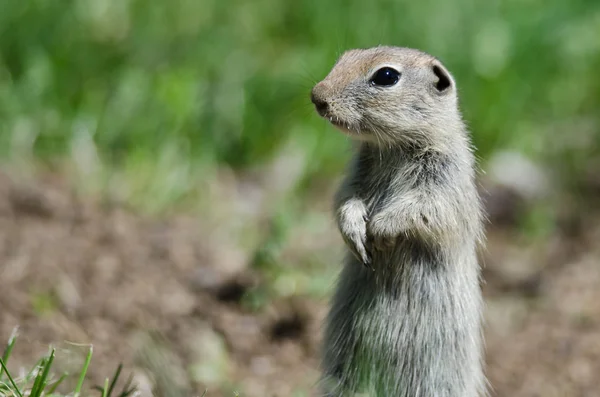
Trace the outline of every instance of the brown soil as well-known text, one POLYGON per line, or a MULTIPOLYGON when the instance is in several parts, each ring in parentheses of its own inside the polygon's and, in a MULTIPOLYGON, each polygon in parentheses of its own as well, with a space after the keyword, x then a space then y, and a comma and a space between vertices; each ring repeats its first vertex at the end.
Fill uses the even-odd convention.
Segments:
MULTIPOLYGON (((211 243, 210 234, 196 218, 172 217, 167 220, 146 219, 121 206, 78 199, 60 179, 42 178, 34 184, 19 185, 3 174, 0 178, 0 286, 0 338, 7 339, 17 324, 20 334, 10 367, 31 366, 53 343, 59 347, 59 363, 72 371, 83 357, 83 349, 64 342, 92 343, 95 349, 89 379, 98 385, 123 361, 127 373, 134 373, 143 390, 157 384, 162 395, 200 395, 208 385, 208 397, 229 396, 239 386, 243 397, 292 396, 295 390, 310 388, 317 378, 318 335, 327 301, 302 297, 280 300, 255 313, 240 303, 245 291, 262 282, 259 275, 247 269, 233 274, 221 270, 226 251, 211 243)), ((517 243, 509 230, 490 230, 485 262, 486 327, 488 374, 496 397, 541 396, 600 396, 600 248, 592 244, 600 240, 600 228, 591 225, 582 236, 557 235, 540 245, 517 243)))

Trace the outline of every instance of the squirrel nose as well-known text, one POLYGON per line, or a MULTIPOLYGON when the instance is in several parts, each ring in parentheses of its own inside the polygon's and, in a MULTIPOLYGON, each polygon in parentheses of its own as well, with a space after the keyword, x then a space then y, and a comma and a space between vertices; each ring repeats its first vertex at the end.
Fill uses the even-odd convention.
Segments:
POLYGON ((312 102, 315 106, 316 110, 321 116, 325 116, 325 115, 328 111, 329 106, 327 101, 321 98, 318 94, 316 96, 314 89, 311 93, 311 100, 312 102))

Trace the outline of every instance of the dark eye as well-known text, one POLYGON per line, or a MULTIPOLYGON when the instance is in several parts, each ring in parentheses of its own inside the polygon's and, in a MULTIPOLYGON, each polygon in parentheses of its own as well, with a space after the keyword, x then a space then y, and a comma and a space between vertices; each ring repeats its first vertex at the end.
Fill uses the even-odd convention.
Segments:
POLYGON ((381 86, 390 86, 394 85, 399 81, 400 77, 400 72, 392 68, 388 67, 383 67, 376 72, 371 79, 370 82, 372 85, 381 86))

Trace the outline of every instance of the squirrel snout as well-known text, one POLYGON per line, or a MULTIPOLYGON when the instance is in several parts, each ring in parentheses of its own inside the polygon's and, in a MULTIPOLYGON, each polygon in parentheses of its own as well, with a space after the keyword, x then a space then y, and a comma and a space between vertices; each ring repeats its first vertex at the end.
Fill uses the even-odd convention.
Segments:
POLYGON ((323 98, 319 91, 318 86, 312 90, 311 95, 311 100, 312 102, 315 106, 316 110, 319 114, 320 115, 324 117, 327 113, 329 109, 329 105, 327 101, 323 98))

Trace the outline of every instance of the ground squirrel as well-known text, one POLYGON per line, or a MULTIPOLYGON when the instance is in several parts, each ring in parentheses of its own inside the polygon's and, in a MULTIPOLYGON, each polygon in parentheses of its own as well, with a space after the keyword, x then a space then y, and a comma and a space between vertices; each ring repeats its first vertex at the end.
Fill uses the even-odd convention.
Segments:
POLYGON ((486 381, 483 373, 481 323, 482 302, 476 249, 482 238, 482 210, 475 182, 475 161, 469 136, 460 112, 454 79, 438 59, 413 48, 381 47, 351 50, 344 53, 327 76, 312 89, 311 98, 319 114, 360 144, 348 173, 335 198, 336 221, 349 251, 339 280, 325 327, 322 387, 326 396, 427 397, 473 397, 486 395, 486 381))

